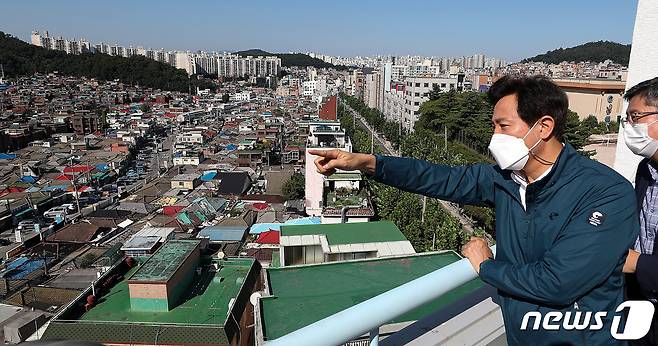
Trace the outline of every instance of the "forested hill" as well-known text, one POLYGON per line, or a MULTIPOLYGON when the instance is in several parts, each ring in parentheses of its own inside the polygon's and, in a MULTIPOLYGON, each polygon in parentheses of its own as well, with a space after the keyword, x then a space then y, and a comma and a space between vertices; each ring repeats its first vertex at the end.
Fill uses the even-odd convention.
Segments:
POLYGON ((608 41, 599 41, 597 42, 591 42, 569 48, 561 48, 554 50, 523 60, 522 62, 542 62, 556 64, 565 61, 584 62, 582 61, 601 62, 609 59, 616 63, 628 66, 631 44, 626 45, 608 41))
POLYGON ((213 87, 209 81, 199 80, 195 77, 190 79, 185 71, 157 61, 141 56, 136 56, 128 58, 99 54, 88 53, 75 55, 55 50, 50 50, 29 44, 1 31, 0 33, 0 64, 2 64, 7 77, 16 77, 30 75, 37 72, 46 73, 57 71, 62 75, 81 76, 103 80, 113 80, 118 79, 124 83, 165 90, 187 92, 191 81, 193 88, 197 86, 204 88, 213 87))
POLYGON ((347 69, 347 66, 338 65, 334 65, 317 58, 314 58, 306 54, 300 53, 272 53, 258 49, 251 49, 249 50, 240 51, 233 53, 242 56, 276 56, 281 58, 282 66, 287 67, 297 66, 302 67, 312 66, 318 68, 324 68, 347 69))

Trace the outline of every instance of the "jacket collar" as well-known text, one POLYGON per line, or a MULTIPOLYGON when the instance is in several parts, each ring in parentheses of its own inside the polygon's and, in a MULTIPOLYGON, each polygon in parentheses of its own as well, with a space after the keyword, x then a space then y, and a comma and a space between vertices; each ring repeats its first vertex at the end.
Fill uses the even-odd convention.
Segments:
MULTIPOLYGON (((571 179, 564 176, 567 174, 572 175, 572 171, 564 168, 571 165, 572 161, 580 156, 574 148, 569 143, 565 143, 553 166, 548 174, 544 178, 529 185, 527 189, 538 190, 552 187, 555 185, 560 185, 568 183, 571 179)), ((495 168, 499 173, 493 181, 513 196, 520 202, 520 198, 518 184, 514 182, 511 176, 512 171, 506 170, 502 170, 496 164, 495 168)))

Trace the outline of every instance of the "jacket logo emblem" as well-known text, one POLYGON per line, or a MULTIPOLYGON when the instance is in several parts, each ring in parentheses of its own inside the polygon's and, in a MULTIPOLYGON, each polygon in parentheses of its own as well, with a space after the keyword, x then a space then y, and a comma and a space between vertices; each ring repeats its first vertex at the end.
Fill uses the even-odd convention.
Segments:
POLYGON ((591 215, 588 220, 590 224, 594 226, 598 226, 602 224, 604 222, 605 218, 605 214, 599 211, 593 211, 591 214, 591 215))

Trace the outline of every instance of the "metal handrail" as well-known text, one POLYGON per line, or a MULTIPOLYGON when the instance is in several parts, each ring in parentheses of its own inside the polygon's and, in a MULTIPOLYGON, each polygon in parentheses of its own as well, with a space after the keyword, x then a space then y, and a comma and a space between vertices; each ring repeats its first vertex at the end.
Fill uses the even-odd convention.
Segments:
MULTIPOLYGON (((371 333, 371 344, 376 344, 378 336, 373 334, 377 331, 379 327, 412 310, 436 299, 442 295, 474 279, 478 276, 467 258, 460 260, 358 304, 276 339, 266 342, 266 346, 289 345, 324 345, 331 346, 340 345, 366 334, 371 333)), ((497 246, 493 245, 490 250, 495 254, 497 246)))

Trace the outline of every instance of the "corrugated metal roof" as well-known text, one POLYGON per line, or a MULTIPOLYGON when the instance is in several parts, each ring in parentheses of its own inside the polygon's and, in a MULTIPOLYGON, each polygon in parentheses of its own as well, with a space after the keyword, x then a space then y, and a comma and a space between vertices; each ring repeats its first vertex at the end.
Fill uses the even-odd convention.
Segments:
POLYGON ((346 244, 383 242, 396 241, 406 241, 406 238, 393 222, 387 221, 377 221, 373 222, 362 222, 335 224, 303 225, 281 225, 281 237, 300 235, 311 235, 309 234, 326 235, 329 245, 346 244))
POLYGON ((246 228, 240 226, 226 225, 224 226, 220 225, 215 226, 208 226, 203 229, 198 233, 197 238, 208 238, 212 241, 236 241, 234 242, 242 241, 246 233, 246 228))

